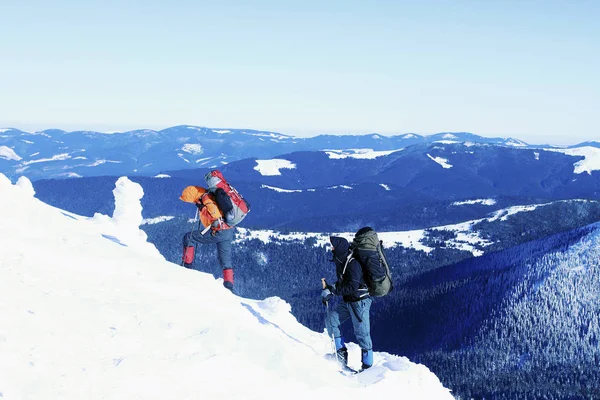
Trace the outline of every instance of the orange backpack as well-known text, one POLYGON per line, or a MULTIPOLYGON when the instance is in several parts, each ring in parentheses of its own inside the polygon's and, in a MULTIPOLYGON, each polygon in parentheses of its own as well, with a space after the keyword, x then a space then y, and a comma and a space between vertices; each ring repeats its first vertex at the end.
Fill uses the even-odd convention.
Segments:
POLYGON ((207 192, 204 188, 197 186, 187 186, 184 190, 180 198, 183 201, 195 204, 202 204, 204 207, 199 207, 200 221, 205 228, 202 232, 202 234, 206 233, 209 229, 216 231, 226 229, 230 229, 230 226, 225 223, 223 219, 223 214, 218 207, 213 194, 207 192))

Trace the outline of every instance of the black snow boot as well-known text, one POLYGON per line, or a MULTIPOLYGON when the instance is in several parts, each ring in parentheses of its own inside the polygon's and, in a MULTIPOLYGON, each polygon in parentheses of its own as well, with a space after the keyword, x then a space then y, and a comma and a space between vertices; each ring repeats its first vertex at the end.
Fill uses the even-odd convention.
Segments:
POLYGON ((344 366, 346 367, 348 362, 348 352, 346 347, 343 347, 337 350, 337 358, 340 363, 344 366))

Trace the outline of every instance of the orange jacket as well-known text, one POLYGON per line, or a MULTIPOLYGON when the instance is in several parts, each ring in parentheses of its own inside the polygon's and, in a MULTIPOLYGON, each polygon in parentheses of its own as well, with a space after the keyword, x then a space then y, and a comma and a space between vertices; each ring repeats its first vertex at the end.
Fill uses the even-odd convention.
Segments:
POLYGON ((223 214, 218 207, 212 194, 207 192, 204 188, 197 186, 189 186, 184 189, 180 198, 183 201, 195 204, 201 203, 205 206, 201 208, 200 215, 200 219, 203 226, 207 228, 210 227, 214 230, 228 229, 230 227, 223 221, 223 214))

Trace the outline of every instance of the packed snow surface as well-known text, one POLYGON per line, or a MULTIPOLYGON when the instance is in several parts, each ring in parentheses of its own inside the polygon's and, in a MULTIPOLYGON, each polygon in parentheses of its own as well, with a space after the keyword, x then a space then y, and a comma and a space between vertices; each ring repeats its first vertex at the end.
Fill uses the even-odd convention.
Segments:
POLYGON ((325 150, 324 152, 332 159, 342 159, 346 158, 365 159, 374 159, 378 157, 385 156, 398 151, 402 150, 402 149, 383 151, 376 151, 372 149, 346 149, 342 150, 325 150))
POLYGON ((0 158, 2 158, 8 160, 20 161, 22 158, 15 153, 14 150, 6 146, 0 146, 0 158))
MULTIPOLYGON (((113 216, 86 218, 51 207, 35 199, 25 179, 15 186, 0 173, 0 231, 3 235, 0 250, 0 394, 2 400, 25 399, 280 399, 336 398, 355 399, 388 397, 392 393, 405 399, 453 399, 449 392, 425 366, 411 363, 408 359, 380 352, 375 353, 375 364, 369 371, 350 377, 339 374, 335 363, 323 359, 331 347, 327 334, 311 331, 299 324, 291 314, 289 304, 275 297, 260 301, 241 298, 230 293, 211 275, 183 268, 165 261, 139 232, 141 186, 121 177, 114 189, 116 208, 113 216)), ((357 345, 349 344, 350 364, 355 367, 359 361, 357 345)))
POLYGON ((264 176, 272 176, 281 175, 280 169, 295 169, 296 165, 289 160, 281 159, 271 159, 267 160, 256 160, 257 165, 253 168, 264 176))

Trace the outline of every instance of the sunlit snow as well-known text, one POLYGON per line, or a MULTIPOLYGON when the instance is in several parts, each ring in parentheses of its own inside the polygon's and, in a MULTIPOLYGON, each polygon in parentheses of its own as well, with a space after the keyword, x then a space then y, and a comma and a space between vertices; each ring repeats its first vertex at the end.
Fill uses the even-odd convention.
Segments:
POLYGON ((251 133, 243 132, 244 134, 248 134, 252 136, 259 137, 264 137, 269 138, 273 141, 288 140, 293 140, 294 138, 281 135, 282 134, 270 133, 261 133, 253 132, 251 133))
POLYGON ((182 146, 181 150, 184 152, 195 155, 200 154, 203 152, 203 147, 199 144, 191 144, 187 143, 182 146))
POLYGON ((2 158, 8 160, 20 161, 22 158, 15 153, 14 150, 6 146, 0 146, 0 158, 2 158))
POLYGON ((526 147, 527 145, 526 143, 515 139, 513 139, 512 138, 505 141, 505 145, 515 147, 526 147))
POLYGON ((289 190, 291 189, 283 189, 263 184, 262 183, 261 188, 264 188, 279 192, 284 193, 299 193, 303 191, 301 190, 295 189, 289 190))
POLYGON ((458 201, 451 204, 455 206, 464 205, 483 204, 481 205, 491 206, 496 204, 496 200, 492 199, 476 199, 472 200, 458 201))
POLYGON ((257 165, 253 168, 264 176, 274 176, 281 175, 280 169, 295 169, 296 165, 289 160, 281 159, 271 159, 267 160, 256 160, 257 165))
MULTIPOLYGON (((511 207, 493 212, 488 217, 449 225, 432 227, 428 230, 451 231, 455 233, 456 237, 445 242, 446 247, 467 251, 477 257, 485 254, 482 249, 494 243, 479 236, 479 232, 473 230, 473 226, 478 223, 484 221, 492 222, 497 220, 506 221, 509 217, 518 213, 532 211, 539 207, 547 206, 553 203, 511 207)), ((329 235, 336 235, 352 240, 354 232, 321 233, 317 232, 300 232, 282 233, 271 230, 251 230, 237 227, 238 233, 236 240, 241 241, 253 239, 257 239, 267 243, 274 240, 286 242, 298 241, 303 242, 308 238, 315 238, 315 246, 329 246, 329 235)), ((428 253, 434 250, 421 242, 426 239, 427 233, 425 229, 407 231, 377 232, 386 247, 403 246, 428 253)), ((587 200, 564 200, 568 201, 580 201, 584 202, 587 200)))
POLYGON ((388 155, 397 151, 403 150, 401 149, 382 151, 376 151, 372 149, 346 149, 342 150, 323 150, 331 159, 342 159, 346 158, 363 159, 373 159, 379 157, 388 155))
POLYGON ((91 164, 84 165, 82 166, 89 167, 93 167, 101 165, 108 163, 113 163, 118 164, 122 163, 122 161, 118 161, 101 159, 102 160, 96 160, 91 164))
POLYGON ((573 156, 581 156, 585 158, 575 163, 574 164, 574 173, 579 174, 586 172, 591 175, 591 172, 594 171, 600 170, 600 148, 588 146, 584 147, 568 149, 546 149, 544 150, 558 152, 573 156))
POLYGON ((353 189, 353 187, 346 185, 337 185, 333 186, 327 187, 327 189, 336 189, 340 188, 348 190, 353 189))
POLYGON ((429 154, 426 155, 432 160, 440 165, 445 169, 453 168, 452 167, 452 165, 448 163, 448 160, 444 158, 438 157, 434 157, 429 154))
MULTIPOLYGON (((219 400, 244 399, 347 399, 386 398, 393 394, 404 399, 453 399, 449 392, 425 366, 412 363, 406 358, 375 351, 373 368, 352 377, 340 375, 335 364, 323 358, 330 350, 330 340, 325 333, 311 331, 299 324, 290 312, 290 305, 276 297, 260 300, 244 299, 231 294, 212 275, 186 269, 163 260, 138 232, 141 215, 139 200, 143 193, 140 186, 121 177, 114 190, 116 207, 113 217, 89 219, 51 207, 35 199, 25 182, 14 185, 0 173, 0 231, 5 233, 0 251, 0 397, 7 400, 88 399, 204 399, 219 400)), ((358 367, 357 346, 349 342, 350 366, 358 367)), ((315 307, 321 306, 317 297, 315 307)))
POLYGON ((439 140, 434 142, 434 143, 447 144, 456 144, 460 142, 453 140, 439 140))
POLYGON ((187 163, 190 163, 190 161, 186 159, 184 155, 181 153, 179 153, 176 155, 187 163))

